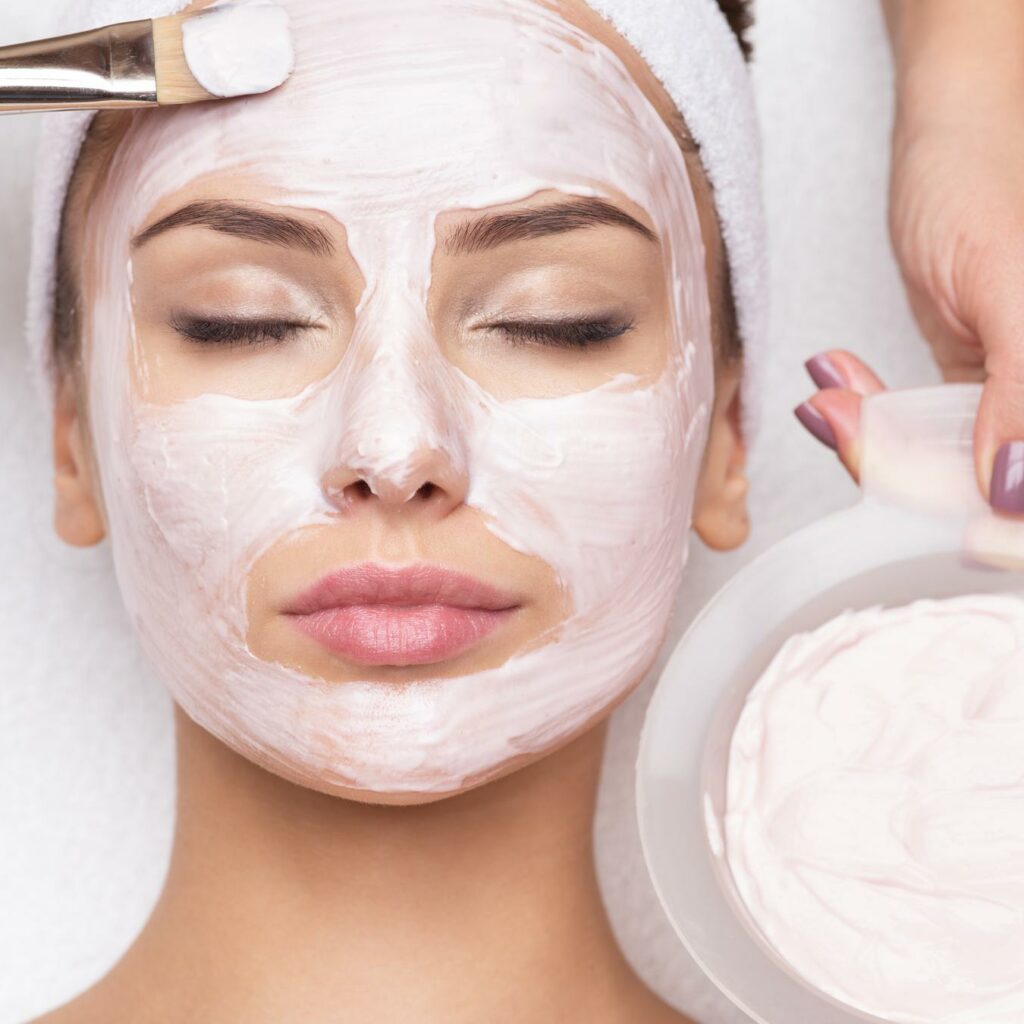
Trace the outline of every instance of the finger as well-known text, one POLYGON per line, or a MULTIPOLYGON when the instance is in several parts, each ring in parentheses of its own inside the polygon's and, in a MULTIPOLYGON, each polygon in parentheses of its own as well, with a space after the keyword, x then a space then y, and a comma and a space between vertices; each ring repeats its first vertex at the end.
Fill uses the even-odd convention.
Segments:
POLYGON ((1006 272, 1015 263, 1009 257, 975 294, 977 308, 971 309, 986 355, 985 366, 989 376, 984 385, 974 436, 975 464, 979 487, 996 511, 1012 514, 1024 514, 1024 340, 1024 297, 1019 286, 1020 274, 1006 272))
POLYGON ((850 389, 863 396, 874 394, 885 389, 885 385, 869 366, 854 354, 844 349, 831 349, 815 355, 804 364, 815 385, 823 389, 850 389))
POLYGON ((841 462, 854 480, 859 482, 861 457, 860 442, 860 419, 863 396, 850 389, 830 388, 820 391, 795 409, 796 417, 814 437, 836 452, 841 462))
POLYGON ((974 436, 978 485, 996 512, 1015 515, 1024 515, 1024 382, 1004 376, 992 375, 984 385, 974 436))

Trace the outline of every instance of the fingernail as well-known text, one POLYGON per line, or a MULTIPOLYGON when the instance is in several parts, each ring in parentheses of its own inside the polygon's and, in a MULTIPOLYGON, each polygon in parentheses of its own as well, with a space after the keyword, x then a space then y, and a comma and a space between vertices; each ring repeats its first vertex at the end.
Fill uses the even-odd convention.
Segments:
POLYGON ((998 450, 994 461, 990 492, 990 502, 993 508, 1000 511, 1016 514, 1024 513, 1024 441, 1015 440, 1004 443, 998 450))
POLYGON ((800 405, 794 410, 794 414, 804 427, 817 439, 831 449, 837 450, 837 440, 834 432, 828 420, 815 408, 810 403, 806 402, 800 405))
POLYGON ((820 388, 844 388, 848 386, 846 380, 830 357, 825 354, 819 354, 807 360, 804 365, 813 382, 820 388))

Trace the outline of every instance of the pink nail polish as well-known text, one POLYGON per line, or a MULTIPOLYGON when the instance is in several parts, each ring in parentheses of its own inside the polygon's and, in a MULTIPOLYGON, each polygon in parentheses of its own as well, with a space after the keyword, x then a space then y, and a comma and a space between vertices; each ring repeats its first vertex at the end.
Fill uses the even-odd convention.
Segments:
POLYGON ((804 365, 813 382, 821 389, 832 388, 848 388, 848 383, 832 359, 825 354, 819 354, 806 361, 804 365))
POLYGON ((822 443, 833 450, 837 450, 838 442, 832 427, 825 417, 809 403, 805 402, 794 409, 794 414, 804 427, 817 439, 822 443))

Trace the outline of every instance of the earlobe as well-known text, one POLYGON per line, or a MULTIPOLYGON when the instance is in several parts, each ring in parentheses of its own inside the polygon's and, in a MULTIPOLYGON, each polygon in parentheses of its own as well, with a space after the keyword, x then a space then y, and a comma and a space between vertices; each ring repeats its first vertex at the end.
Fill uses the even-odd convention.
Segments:
POLYGON ((703 466, 694 506, 693 527, 705 544, 716 550, 731 550, 743 544, 749 536, 750 526, 747 505, 749 483, 746 474, 746 453, 741 424, 740 368, 736 367, 721 371, 716 389, 716 398, 703 466))
POLYGON ((105 529, 96 494, 92 469, 77 398, 76 384, 71 374, 63 373, 59 382, 54 408, 54 434, 53 446, 55 498, 54 523, 57 534, 68 544, 80 547, 94 546, 104 539, 105 529))

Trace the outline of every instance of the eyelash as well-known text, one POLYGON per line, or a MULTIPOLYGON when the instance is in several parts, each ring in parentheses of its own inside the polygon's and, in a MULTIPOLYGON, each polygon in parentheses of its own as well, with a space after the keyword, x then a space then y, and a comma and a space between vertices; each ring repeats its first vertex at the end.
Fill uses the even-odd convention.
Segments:
POLYGON ((307 322, 287 321, 264 319, 199 318, 175 314, 171 320, 171 326, 179 335, 198 344, 231 347, 243 346, 256 347, 282 343, 295 335, 316 326, 307 322))
POLYGON ((595 318, 573 318, 546 320, 501 321, 485 325, 486 329, 501 329, 514 344, 538 344, 566 348, 580 348, 607 343, 624 335, 635 328, 635 322, 605 317, 595 318))
MULTIPOLYGON (((227 347, 259 347, 282 343, 295 335, 316 326, 310 323, 259 319, 203 318, 176 315, 171 318, 171 326, 182 337, 197 344, 227 347)), ((484 325, 486 329, 501 330, 513 344, 536 344, 565 348, 581 348, 606 343, 621 337, 635 328, 635 322, 604 318, 569 318, 560 320, 502 321, 484 325)))

